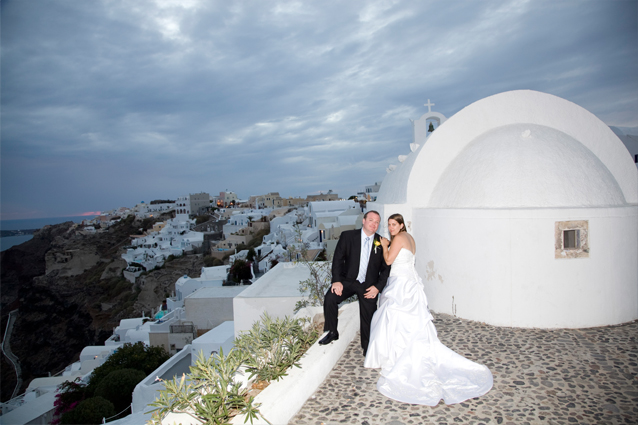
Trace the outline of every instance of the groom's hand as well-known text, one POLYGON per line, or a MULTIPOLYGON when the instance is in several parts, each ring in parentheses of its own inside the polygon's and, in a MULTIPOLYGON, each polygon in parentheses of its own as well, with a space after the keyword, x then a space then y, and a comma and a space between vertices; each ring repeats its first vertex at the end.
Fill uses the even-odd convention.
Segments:
POLYGON ((374 286, 370 286, 366 291, 364 295, 364 298, 372 299, 376 297, 379 293, 379 290, 374 286))
POLYGON ((336 295, 341 296, 342 294, 343 286, 341 282, 333 282, 331 288, 331 292, 335 293, 336 295))

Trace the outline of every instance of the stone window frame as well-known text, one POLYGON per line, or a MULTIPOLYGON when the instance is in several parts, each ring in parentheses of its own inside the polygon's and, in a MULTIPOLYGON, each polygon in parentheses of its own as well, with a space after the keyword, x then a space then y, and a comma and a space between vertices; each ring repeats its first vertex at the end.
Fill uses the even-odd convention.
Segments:
POLYGON ((555 258, 558 259, 581 258, 588 258, 590 250, 588 236, 588 220, 575 220, 571 221, 559 221, 555 222, 555 258), (564 243, 564 236, 565 232, 570 230, 577 230, 579 237, 577 247, 573 248, 565 248, 564 243))

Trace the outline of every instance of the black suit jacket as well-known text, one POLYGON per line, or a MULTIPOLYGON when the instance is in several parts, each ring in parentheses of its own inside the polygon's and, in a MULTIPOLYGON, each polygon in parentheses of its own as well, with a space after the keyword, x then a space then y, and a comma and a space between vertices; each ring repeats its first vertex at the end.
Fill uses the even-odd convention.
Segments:
MULTIPOLYGON (((358 276, 361 250, 361 229, 342 232, 334 253, 332 268, 332 282, 355 282, 358 276)), ((373 285, 381 292, 385 286, 391 268, 386 264, 383 257, 382 246, 378 246, 375 253, 374 244, 373 242, 371 249, 366 275, 366 279, 363 283, 364 287, 367 288, 373 285)), ((374 241, 378 241, 380 237, 376 232, 374 236, 374 241)))

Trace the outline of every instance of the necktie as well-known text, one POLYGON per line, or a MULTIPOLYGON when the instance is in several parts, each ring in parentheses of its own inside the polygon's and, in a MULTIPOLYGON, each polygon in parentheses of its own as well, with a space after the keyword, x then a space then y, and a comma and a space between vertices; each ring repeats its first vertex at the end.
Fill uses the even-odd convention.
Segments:
POLYGON ((370 249, 370 241, 371 237, 367 236, 364 241, 364 245, 362 249, 360 261, 360 265, 358 279, 362 284, 365 280, 367 270, 367 266, 369 261, 370 249))

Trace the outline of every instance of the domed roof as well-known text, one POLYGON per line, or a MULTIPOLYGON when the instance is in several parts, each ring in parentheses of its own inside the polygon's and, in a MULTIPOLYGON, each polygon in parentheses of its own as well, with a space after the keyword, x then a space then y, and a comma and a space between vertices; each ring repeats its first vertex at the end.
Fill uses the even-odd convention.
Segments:
POLYGON ((490 130, 473 139, 446 168, 435 187, 429 205, 435 208, 514 208, 616 206, 625 205, 625 199, 619 186, 611 173, 597 157, 579 141, 561 131, 541 125, 520 123, 507 125, 490 130))
POLYGON ((612 130, 595 116, 576 104, 552 95, 528 90, 519 90, 494 95, 471 104, 447 120, 416 150, 383 181, 377 200, 380 204, 405 204, 413 208, 540 208, 625 206, 638 203, 638 171, 624 145, 612 130))

